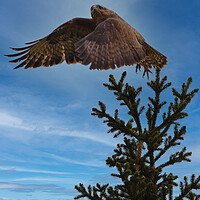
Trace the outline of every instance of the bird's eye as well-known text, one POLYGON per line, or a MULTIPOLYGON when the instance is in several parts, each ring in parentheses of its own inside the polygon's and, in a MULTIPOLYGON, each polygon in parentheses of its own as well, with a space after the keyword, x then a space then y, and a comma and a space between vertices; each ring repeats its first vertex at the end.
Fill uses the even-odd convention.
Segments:
POLYGON ((104 8, 103 7, 99 5, 98 7, 100 10, 104 8))

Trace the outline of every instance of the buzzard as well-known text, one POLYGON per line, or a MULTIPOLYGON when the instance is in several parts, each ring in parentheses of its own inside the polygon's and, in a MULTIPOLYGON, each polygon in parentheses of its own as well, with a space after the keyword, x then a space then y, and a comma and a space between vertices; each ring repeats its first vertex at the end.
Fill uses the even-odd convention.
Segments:
POLYGON ((27 46, 20 48, 10 48, 13 50, 18 51, 18 53, 7 55, 9 57, 19 57, 9 61, 13 63, 22 62, 13 69, 23 67, 26 69, 31 67, 35 68, 43 66, 47 67, 61 64, 64 60, 68 64, 80 63, 84 65, 91 64, 90 69, 106 70, 111 68, 112 69, 123 66, 128 66, 136 64, 136 71, 142 67, 144 67, 144 75, 149 73, 152 67, 164 68, 162 67, 167 64, 167 58, 148 44, 146 42, 139 32, 132 27, 118 15, 114 11, 110 10, 103 6, 99 5, 93 5, 91 8, 91 14, 92 18, 74 18, 55 29, 52 33, 41 39, 29 43, 25 43, 27 46))

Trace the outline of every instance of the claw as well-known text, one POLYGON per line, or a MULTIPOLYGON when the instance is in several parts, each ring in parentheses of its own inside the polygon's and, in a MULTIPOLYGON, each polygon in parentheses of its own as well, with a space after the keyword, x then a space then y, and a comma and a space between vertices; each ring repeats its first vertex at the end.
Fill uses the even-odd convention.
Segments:
POLYGON ((143 77, 144 77, 146 73, 148 80, 149 78, 149 73, 152 73, 148 67, 144 66, 144 70, 143 77))
POLYGON ((136 73, 139 71, 141 71, 141 66, 142 65, 138 64, 136 66, 136 73))

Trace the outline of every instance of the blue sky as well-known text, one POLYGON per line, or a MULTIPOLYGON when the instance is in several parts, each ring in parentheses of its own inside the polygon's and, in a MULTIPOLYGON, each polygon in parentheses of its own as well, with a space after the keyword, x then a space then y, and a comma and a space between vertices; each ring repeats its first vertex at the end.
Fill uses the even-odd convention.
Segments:
MULTIPOLYGON (((199 24, 200 14, 200 0, 159 0, 116 0, 110 1, 84 0, 28 0, 9 0, 0 2, 0 23, 1 27, 0 36, 0 138, 0 200, 71 200, 77 194, 73 186, 81 182, 87 185, 98 182, 116 184, 117 180, 108 176, 112 170, 105 166, 105 159, 112 154, 112 150, 120 139, 114 140, 106 133, 107 127, 98 119, 90 115, 92 107, 97 107, 98 99, 108 104, 108 111, 112 112, 117 104, 111 94, 102 86, 102 82, 108 82, 108 77, 111 72, 118 78, 125 69, 128 73, 126 81, 137 86, 144 86, 144 92, 141 102, 146 103, 147 95, 151 93, 146 86, 147 78, 142 78, 142 72, 135 74, 135 67, 124 67, 116 70, 100 71, 90 71, 88 66, 63 64, 51 68, 25 69, 11 70, 13 66, 4 55, 12 52, 8 47, 21 47, 23 43, 38 39, 48 34, 58 26, 74 17, 90 17, 90 7, 94 4, 101 4, 115 11, 131 25, 141 33, 148 43, 168 57, 168 65, 162 71, 162 75, 168 75, 168 80, 173 82, 173 86, 180 90, 182 84, 189 76, 193 77, 192 89, 198 88, 200 84, 199 76, 200 72, 200 28, 199 24)), ((193 151, 192 163, 173 166, 170 170, 181 176, 200 173, 200 128, 199 124, 200 112, 200 97, 198 93, 187 110, 189 114, 188 118, 182 121, 183 125, 187 124, 187 135, 183 145, 187 146, 189 150, 193 151)), ((169 98, 171 91, 165 91, 165 97, 169 98)), ((123 111, 122 117, 128 118, 123 111)))

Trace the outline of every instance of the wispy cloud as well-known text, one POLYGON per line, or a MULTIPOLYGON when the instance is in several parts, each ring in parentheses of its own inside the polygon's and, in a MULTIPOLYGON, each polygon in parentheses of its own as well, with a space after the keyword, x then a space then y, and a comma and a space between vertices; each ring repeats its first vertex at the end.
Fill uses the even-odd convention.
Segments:
MULTIPOLYGON (((86 139, 106 145, 111 146, 115 146, 116 142, 114 142, 108 137, 105 138, 101 136, 101 134, 94 131, 89 132, 89 131, 76 130, 65 127, 62 127, 58 125, 56 120, 50 118, 48 121, 50 122, 45 121, 42 119, 38 119, 35 122, 33 118, 31 121, 30 119, 31 123, 27 122, 27 120, 13 115, 6 111, 2 112, 0 110, 0 126, 4 126, 10 128, 15 128, 19 129, 36 133, 54 135, 64 136, 71 137, 86 139)), ((33 116, 29 116, 31 120, 31 117, 34 118, 33 116)), ((18 135, 15 136, 18 137, 18 135)))
POLYGON ((52 178, 46 177, 48 178, 44 177, 25 177, 23 178, 18 178, 11 180, 14 182, 29 181, 33 181, 38 182, 42 181, 47 182, 65 182, 65 183, 69 182, 73 183, 71 182, 81 182, 74 178, 52 178))
POLYGON ((71 110, 76 110, 82 107, 83 105, 80 103, 71 103, 73 104, 69 104, 62 106, 50 106, 49 109, 54 111, 69 112, 71 110))
POLYGON ((199 154, 200 156, 200 145, 193 145, 195 146, 191 146, 187 149, 192 152, 191 160, 194 162, 199 163, 200 161, 199 157, 200 158, 199 154))
POLYGON ((0 200, 8 200, 8 198, 6 197, 0 197, 0 200))
POLYGON ((9 190, 14 192, 18 192, 27 193, 40 191, 42 192, 58 194, 68 194, 69 192, 71 193, 75 192, 73 190, 69 190, 63 187, 58 186, 54 184, 23 184, 7 182, 0 182, 0 189, 4 189, 9 190))
POLYGON ((197 108, 190 111, 189 110, 189 114, 195 113, 200 111, 200 107, 197 108))
POLYGON ((91 132, 82 131, 70 130, 66 128, 55 128, 57 129, 48 131, 48 134, 54 134, 62 136, 75 137, 84 139, 88 139, 92 141, 101 143, 107 145, 111 146, 115 146, 116 143, 111 140, 107 138, 102 137, 99 133, 95 132, 89 133, 91 132))
POLYGON ((23 123, 23 119, 20 118, 12 115, 7 112, 3 111, 0 111, 0 126, 5 126, 7 127, 16 128, 24 130, 30 131, 34 130, 33 127, 32 128, 29 124, 28 126, 23 123))
POLYGON ((10 166, 0 166, 0 170, 10 171, 23 172, 37 173, 48 174, 58 174, 56 175, 63 174, 72 174, 68 172, 50 171, 46 170, 28 169, 19 167, 12 166, 14 167, 10 166))
POLYGON ((84 161, 79 161, 70 159, 56 155, 52 154, 48 154, 49 156, 50 157, 61 161, 70 163, 78 165, 88 166, 95 167, 105 167, 106 165, 105 166, 105 161, 93 160, 95 159, 88 161, 86 161, 82 162, 84 161))

